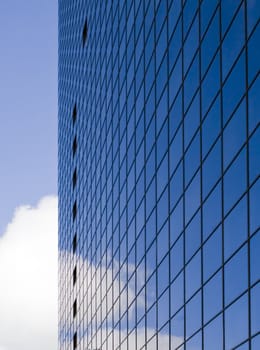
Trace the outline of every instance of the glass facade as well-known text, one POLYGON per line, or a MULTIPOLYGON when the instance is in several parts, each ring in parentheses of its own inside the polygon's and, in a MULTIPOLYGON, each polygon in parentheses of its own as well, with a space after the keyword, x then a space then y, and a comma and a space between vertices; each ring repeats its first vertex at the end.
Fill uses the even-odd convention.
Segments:
POLYGON ((260 229, 260 172, 259 83, 260 41, 259 24, 260 2, 256 0, 109 0, 105 1, 89 0, 59 0, 59 338, 60 350, 156 350, 178 349, 183 350, 260 350, 260 229))

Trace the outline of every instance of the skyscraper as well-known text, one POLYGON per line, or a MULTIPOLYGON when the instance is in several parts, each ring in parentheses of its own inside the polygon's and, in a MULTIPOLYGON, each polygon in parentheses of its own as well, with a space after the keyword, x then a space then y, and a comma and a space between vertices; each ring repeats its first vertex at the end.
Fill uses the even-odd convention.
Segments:
POLYGON ((60 253, 59 292, 59 335, 60 349, 103 350, 165 350, 169 349, 192 350, 260 349, 260 253, 259 208, 260 196, 259 61, 259 22, 260 2, 252 0, 150 0, 77 1, 59 0, 59 249, 60 253))

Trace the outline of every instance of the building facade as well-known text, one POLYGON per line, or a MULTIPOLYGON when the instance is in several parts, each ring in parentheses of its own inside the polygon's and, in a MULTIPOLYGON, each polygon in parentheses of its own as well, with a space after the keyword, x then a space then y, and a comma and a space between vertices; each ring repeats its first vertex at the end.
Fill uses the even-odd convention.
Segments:
POLYGON ((260 230, 260 179, 259 79, 260 43, 259 22, 260 2, 256 0, 106 0, 59 0, 59 265, 59 338, 60 350, 142 350, 165 350, 169 349, 190 350, 260 350, 260 230))

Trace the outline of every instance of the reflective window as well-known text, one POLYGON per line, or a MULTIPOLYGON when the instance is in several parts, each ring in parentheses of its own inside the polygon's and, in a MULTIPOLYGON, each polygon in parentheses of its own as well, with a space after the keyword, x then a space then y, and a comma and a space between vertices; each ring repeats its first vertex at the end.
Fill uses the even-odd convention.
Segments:
POLYGON ((171 226, 170 235, 170 239, 172 245, 176 240, 180 233, 182 232, 183 228, 183 200, 181 199, 178 204, 173 211, 170 217, 170 228, 171 226))
POLYGON ((191 143, 188 149, 184 159, 185 171, 185 186, 187 186, 191 179, 194 175, 198 168, 200 163, 200 136, 198 132, 197 134, 191 143))
POLYGON ((245 196, 236 206, 227 217, 224 222, 224 255, 225 259, 229 258, 232 253, 247 239, 247 199, 245 196))
POLYGON ((251 31, 257 23, 258 19, 259 21, 260 9, 259 1, 249 0, 247 2, 247 7, 248 25, 248 33, 252 32, 251 31))
POLYGON ((221 119, 220 114, 220 100, 221 99, 217 98, 207 114, 206 118, 203 122, 202 127, 202 151, 203 157, 205 156, 216 139, 220 132, 221 119))
MULTIPOLYGON (((217 50, 219 45, 219 11, 217 11, 211 23, 203 40, 201 46, 202 74, 203 76, 208 68, 208 66, 217 50)), ((207 3, 211 3, 211 6, 216 6, 215 1, 209 1, 207 0, 202 3, 206 3, 203 7, 209 6, 207 3)))
MULTIPOLYGON (((169 251, 169 242, 168 221, 166 221, 166 222, 157 236, 157 263, 160 263, 162 259, 169 251)), ((165 272, 167 279, 169 274, 166 274, 166 270, 168 270, 168 266, 165 266, 166 264, 165 258, 164 260, 165 272)))
POLYGON ((185 258, 187 262, 191 257, 201 245, 201 212, 199 211, 186 228, 185 233, 185 258))
POLYGON ((170 141, 171 141, 175 134, 177 129, 180 124, 182 115, 182 95, 180 91, 171 108, 170 113, 169 121, 170 127, 170 141))
POLYGON ((215 319, 204 328, 204 345, 205 349, 216 350, 224 349, 223 348, 223 328, 222 315, 215 319))
MULTIPOLYGON (((181 21, 179 21, 173 33, 169 43, 169 67, 170 71, 171 71, 173 67, 180 52, 182 43, 181 21)), ((174 9, 174 6, 171 7, 174 9)))
POLYGON ((258 128, 255 132, 250 139, 249 144, 249 169, 250 181, 251 183, 259 176, 260 172, 260 128, 258 128))
POLYGON ((260 48, 258 44, 260 35, 260 27, 258 26, 257 26, 248 43, 248 67, 249 83, 251 83, 251 82, 259 71, 260 53, 260 48))
POLYGON ((259 113, 260 107, 259 95, 260 85, 260 79, 257 79, 252 86, 249 91, 248 96, 248 104, 249 112, 248 110, 249 118, 249 131, 252 132, 252 131, 257 125, 260 121, 260 117, 259 113))
POLYGON ((219 267, 221 266, 222 260, 222 233, 220 228, 218 228, 213 234, 205 243, 203 247, 203 271, 204 281, 206 281, 212 274, 216 272, 219 267))
POLYGON ((171 272, 171 280, 173 280, 181 270, 183 267, 183 236, 181 236, 172 248, 170 252, 170 256, 171 272))
POLYGON ((224 177, 224 207, 226 212, 232 207, 241 195, 242 195, 246 188, 246 153, 244 149, 228 170, 224 177))
POLYGON ((204 322, 206 323, 217 314, 221 311, 222 305, 222 271, 220 271, 206 284, 203 290, 203 300, 204 304, 203 308, 204 312, 204 322))
POLYGON ((188 299, 200 288, 201 280, 201 252, 199 251, 191 260, 187 265, 186 268, 185 280, 186 294, 186 299, 188 299))
POLYGON ((195 54, 198 47, 199 39, 199 25, 198 16, 196 16, 195 20, 194 20, 190 29, 187 37, 184 44, 184 74, 185 74, 195 54))
POLYGON ((186 336, 189 337, 201 327, 201 292, 198 292, 186 305, 186 336))
POLYGON ((260 283, 258 283, 255 287, 251 289, 251 333, 252 335, 258 333, 260 329, 260 316, 259 312, 260 306, 260 283))
POLYGON ((190 107, 188 110, 184 120, 184 134, 185 132, 184 139, 184 144, 185 148, 188 146, 191 140, 199 126, 200 120, 200 107, 199 94, 197 94, 190 107))
POLYGON ((203 197, 205 198, 208 194, 209 192, 219 179, 221 174, 221 146, 220 139, 214 146, 203 163, 202 173, 203 179, 203 197))
POLYGON ((182 340, 184 337, 184 311, 182 308, 171 320, 171 336, 172 334, 175 338, 176 337, 178 338, 171 341, 174 342, 173 346, 175 346, 177 341, 177 343, 178 345, 182 343, 183 342, 182 340))
MULTIPOLYGON (((242 48, 244 44, 245 37, 244 24, 244 10, 243 5, 233 21, 232 25, 225 36, 222 46, 222 56, 223 70, 222 68, 223 76, 224 80, 226 76, 231 67, 242 48)), ((231 3, 231 0, 225 1, 231 3)), ((232 2, 236 4, 236 0, 232 2)), ((222 8, 226 6, 223 4, 222 8)))
POLYGON ((247 252, 247 246, 245 246, 237 253, 227 262, 224 269, 225 285, 225 304, 227 305, 248 288, 248 275, 247 252))
POLYGON ((224 166, 226 167, 236 154, 245 142, 246 136, 246 107, 245 102, 243 102, 233 116, 224 130, 223 138, 224 158, 224 166))
POLYGON ((185 193, 185 214, 186 222, 188 222, 191 218, 198 208, 200 203, 200 173, 198 173, 192 181, 185 193))
POLYGON ((244 52, 243 52, 225 83, 223 90, 223 105, 224 121, 226 122, 242 97, 245 92, 245 56, 244 52), (236 78, 239 76, 239 79, 236 78))
POLYGON ((198 54, 197 54, 190 68, 187 73, 184 83, 184 104, 185 112, 191 102, 191 100, 195 93, 198 87, 199 83, 199 63, 198 54))
POLYGON ((170 182, 170 201, 172 206, 174 207, 182 194, 183 190, 183 166, 182 161, 180 164, 173 175, 173 176, 170 182))
POLYGON ((231 21, 238 7, 241 2, 240 0, 225 0, 222 4, 221 2, 222 18, 222 31, 225 32, 231 21))
POLYGON ((181 57, 180 55, 171 73, 169 80, 169 99, 170 105, 172 104, 176 96, 181 84, 182 80, 182 64, 181 57))
POLYGON ((260 189, 260 179, 258 179, 258 181, 254 184, 250 190, 250 197, 249 195, 250 201, 250 228, 252 234, 256 229, 259 229, 260 223, 259 207, 260 189))
POLYGON ((205 202, 203 206, 203 233, 204 239, 208 237, 209 235, 219 224, 221 220, 222 210, 221 189, 221 185, 219 184, 210 195, 205 202))
POLYGON ((204 0, 201 5, 201 30, 203 34, 204 32, 207 27, 216 7, 218 4, 218 0, 204 0))
POLYGON ((250 274, 252 284, 256 282, 260 279, 259 259, 260 243, 260 231, 257 232, 250 240, 250 270, 251 276, 250 274))
POLYGON ((171 315, 173 315, 181 308, 184 303, 184 280, 183 273, 181 273, 174 281, 171 285, 170 289, 171 293, 171 315))
POLYGON ((186 346, 186 350, 188 350, 201 349, 202 347, 202 334, 203 333, 199 332, 197 334, 192 337, 192 338, 187 341, 186 346))
POLYGON ((202 84, 202 111, 204 115, 208 110, 219 90, 220 86, 220 69, 219 71, 220 66, 219 59, 220 59, 219 52, 214 59, 202 84))
POLYGON ((251 344, 251 350, 258 350, 260 346, 260 334, 259 334, 253 338, 251 344))
POLYGON ((228 308, 225 312, 225 345, 227 349, 232 349, 243 341, 247 339, 248 335, 248 297, 246 293, 245 295, 238 300, 228 308))

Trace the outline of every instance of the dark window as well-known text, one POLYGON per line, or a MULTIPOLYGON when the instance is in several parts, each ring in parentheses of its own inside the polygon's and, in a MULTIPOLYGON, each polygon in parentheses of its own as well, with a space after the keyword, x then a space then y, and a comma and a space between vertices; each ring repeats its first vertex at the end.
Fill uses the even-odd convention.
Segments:
POLYGON ((76 265, 73 271, 73 285, 77 284, 76 283, 77 277, 77 272, 76 265))
POLYGON ((75 300, 73 304, 73 316, 75 319, 77 312, 77 300, 75 300))
POLYGON ((88 32, 87 19, 84 24, 84 26, 82 34, 83 47, 84 47, 86 42, 88 32))
POLYGON ((77 180, 77 172, 76 167, 73 173, 73 177, 72 180, 73 184, 73 188, 75 188, 77 180))
POLYGON ((76 349, 77 347, 77 332, 75 332, 73 338, 73 349, 76 349))
POLYGON ((76 232, 73 238, 73 253, 77 252, 76 251, 77 245, 77 237, 76 232))
POLYGON ((75 103, 73 110, 72 116, 73 124, 76 122, 77 114, 77 108, 75 103))

